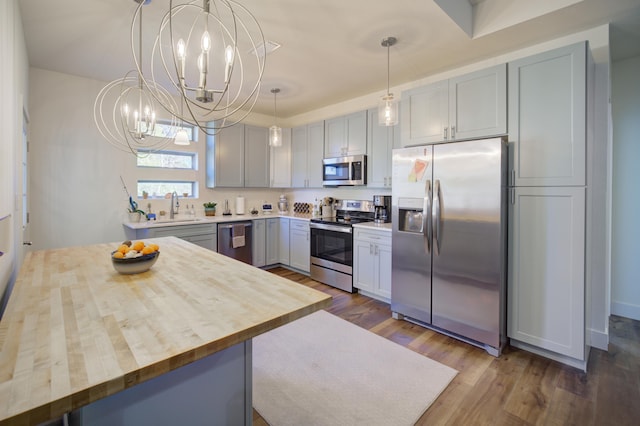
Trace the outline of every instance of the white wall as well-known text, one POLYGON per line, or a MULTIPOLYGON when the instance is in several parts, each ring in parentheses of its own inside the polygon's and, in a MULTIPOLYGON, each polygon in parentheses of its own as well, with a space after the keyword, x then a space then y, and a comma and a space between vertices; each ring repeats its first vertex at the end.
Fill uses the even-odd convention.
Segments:
POLYGON ((22 249, 22 200, 14 195, 22 193, 22 132, 23 110, 28 110, 26 101, 28 97, 28 63, 19 7, 17 0, 0 1, 0 56, 2 60, 0 67, 0 127, 2 134, 0 141, 0 251, 5 253, 0 259, 0 316, 1 316, 23 258, 22 249))
POLYGON ((639 172, 640 154, 640 56, 613 63, 612 70, 613 149, 613 182, 611 267, 612 271, 611 313, 640 320, 640 176, 639 172))

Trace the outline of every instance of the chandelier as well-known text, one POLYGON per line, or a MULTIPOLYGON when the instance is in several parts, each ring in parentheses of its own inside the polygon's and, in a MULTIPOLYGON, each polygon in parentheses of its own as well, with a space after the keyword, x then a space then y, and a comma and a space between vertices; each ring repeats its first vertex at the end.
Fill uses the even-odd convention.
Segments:
MULTIPOLYGON (((174 99, 166 89, 152 81, 145 81, 143 75, 135 70, 131 70, 123 77, 105 85, 96 98, 94 105, 94 120, 99 131, 104 138, 118 149, 140 156, 146 155, 151 152, 161 149, 174 140, 176 120, 172 115, 168 120, 163 120, 162 124, 158 123, 158 113, 163 110, 165 104, 176 108, 176 103, 174 99)), ((142 10, 137 14, 138 22, 138 41, 139 57, 141 60, 142 42, 142 10)), ((134 0, 142 5, 148 3, 148 0, 134 0)), ((135 27, 136 15, 132 22, 132 28, 135 27)))
POLYGON ((397 40, 395 37, 388 37, 382 40, 381 45, 387 48, 387 93, 381 98, 378 109, 378 117, 379 125, 384 126, 395 126, 398 122, 398 103, 393 94, 389 90, 389 74, 390 76, 389 67, 389 53, 390 47, 396 44, 397 40))
MULTIPOLYGON (((232 0, 198 0, 177 4, 170 0, 169 9, 161 20, 151 54, 150 79, 143 76, 141 60, 134 48, 134 32, 132 26, 132 49, 138 73, 148 88, 157 87, 157 82, 162 81, 181 98, 180 103, 185 106, 179 110, 174 103, 168 102, 160 95, 156 99, 170 114, 185 122, 198 127, 208 135, 215 134, 218 130, 237 124, 249 115, 257 100, 264 68, 266 52, 263 33, 255 17, 243 6, 232 0)), ((142 4, 136 9, 136 14, 140 13, 142 4)))

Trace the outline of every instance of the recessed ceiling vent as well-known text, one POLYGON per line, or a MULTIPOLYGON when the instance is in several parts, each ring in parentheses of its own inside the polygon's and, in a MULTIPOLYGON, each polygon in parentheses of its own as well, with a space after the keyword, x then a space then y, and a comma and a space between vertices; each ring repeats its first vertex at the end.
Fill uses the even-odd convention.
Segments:
POLYGON ((255 49, 251 49, 248 53, 255 55, 259 57, 264 57, 268 54, 276 50, 282 46, 274 41, 265 40, 265 42, 258 45, 255 49))

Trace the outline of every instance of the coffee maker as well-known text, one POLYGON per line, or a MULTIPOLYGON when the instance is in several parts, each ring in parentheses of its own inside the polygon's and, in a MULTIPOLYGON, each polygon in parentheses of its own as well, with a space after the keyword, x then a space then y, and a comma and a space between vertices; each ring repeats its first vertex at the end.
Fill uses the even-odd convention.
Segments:
POLYGON ((391 222, 391 196, 387 195, 373 195, 374 213, 374 219, 375 223, 386 223, 391 222))

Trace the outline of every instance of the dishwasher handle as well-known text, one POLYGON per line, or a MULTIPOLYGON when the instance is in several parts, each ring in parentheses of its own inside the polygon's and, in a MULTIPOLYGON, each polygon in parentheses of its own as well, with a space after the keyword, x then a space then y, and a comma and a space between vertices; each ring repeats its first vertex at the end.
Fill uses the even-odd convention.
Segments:
POLYGON ((218 229, 230 229, 234 227, 236 225, 244 225, 246 229, 246 227, 251 227, 253 223, 249 222, 240 222, 238 223, 232 223, 218 224, 218 229))

